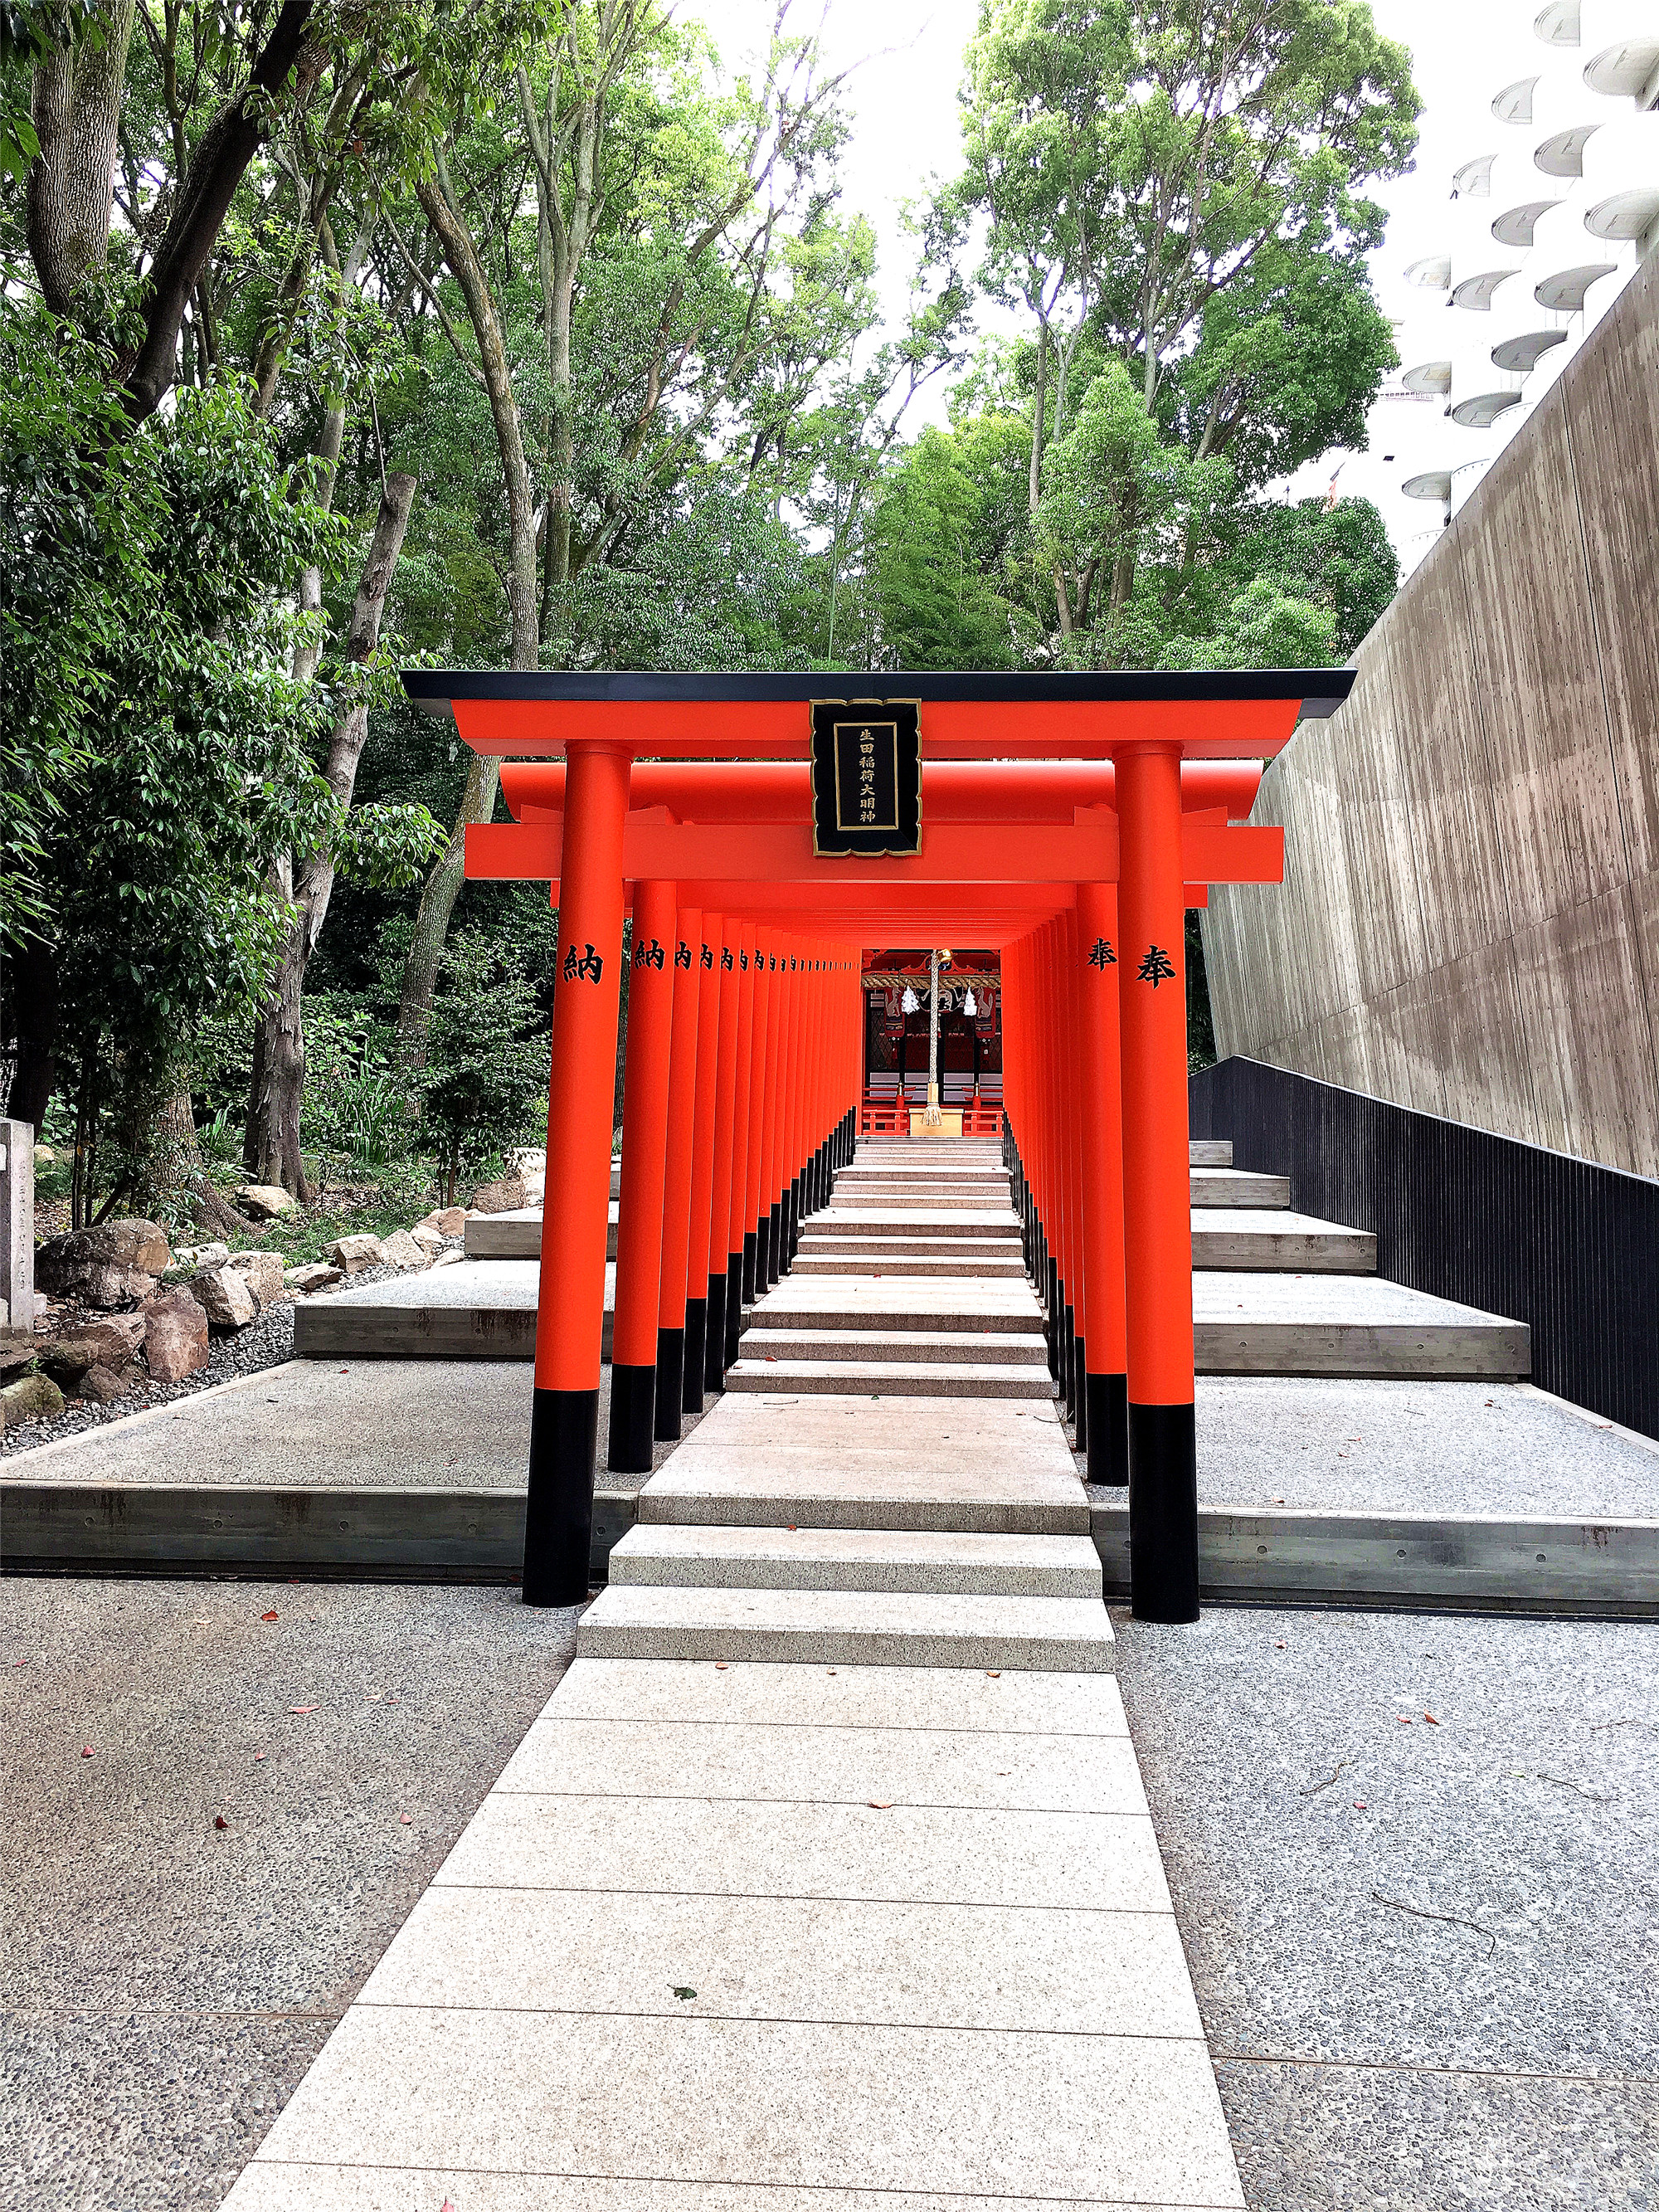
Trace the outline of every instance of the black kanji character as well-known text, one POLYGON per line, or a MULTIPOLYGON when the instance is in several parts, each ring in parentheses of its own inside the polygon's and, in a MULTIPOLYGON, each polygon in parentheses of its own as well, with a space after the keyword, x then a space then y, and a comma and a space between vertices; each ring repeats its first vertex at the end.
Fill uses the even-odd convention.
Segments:
POLYGON ((1117 957, 1109 941, 1097 937, 1088 957, 1088 965, 1103 971, 1107 966, 1117 964, 1117 957))
POLYGON ((665 951, 659 941, 653 937, 650 941, 635 943, 633 957, 635 966, 653 968, 659 971, 663 969, 665 963, 665 951))
POLYGON ((675 966, 679 969, 690 969, 693 964, 692 957, 689 945, 682 939, 678 945, 675 956, 675 966))
POLYGON ((721 968, 723 972, 733 972, 735 964, 732 950, 728 947, 722 947, 721 955, 721 968))
POLYGON ((1173 979, 1176 972, 1165 951, 1154 945, 1150 946, 1137 971, 1137 980, 1151 983, 1155 989, 1162 981, 1173 979))
POLYGON ((709 945, 703 944, 701 948, 701 962, 703 969, 712 970, 714 965, 713 952, 709 945))
POLYGON ((750 966, 750 957, 747 950, 739 950, 739 963, 740 969, 744 972, 747 972, 750 966))
POLYGON ((589 942, 585 945, 584 953, 579 957, 574 945, 567 951, 562 967, 562 978, 568 982, 583 977, 597 984, 600 981, 604 957, 597 953, 592 944, 589 942))

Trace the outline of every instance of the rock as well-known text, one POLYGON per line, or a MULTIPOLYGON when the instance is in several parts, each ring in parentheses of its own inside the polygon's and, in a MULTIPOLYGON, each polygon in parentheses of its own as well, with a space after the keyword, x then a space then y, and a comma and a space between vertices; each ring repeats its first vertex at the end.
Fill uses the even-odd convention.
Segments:
POLYGON ((64 1400, 57 1385, 45 1374, 33 1374, 0 1390, 0 1426, 8 1429, 31 1419, 55 1418, 64 1411, 64 1400))
POLYGON ((339 1237, 328 1248, 330 1261, 343 1273, 349 1276, 386 1263, 385 1248, 378 1237, 365 1232, 339 1237))
POLYGON ((416 1224, 409 1233, 413 1241, 430 1257, 445 1248, 445 1237, 437 1228, 424 1221, 416 1224))
POLYGON ((454 1237, 463 1235, 468 1210, 459 1206, 454 1206, 440 1210, 428 1218, 445 1237, 454 1237))
POLYGON ((240 1329, 255 1320, 258 1309, 253 1292, 242 1274, 228 1266, 198 1272, 190 1283, 189 1290, 203 1309, 210 1325, 223 1328, 240 1329))
POLYGON ((276 1218, 295 1209, 297 1201, 292 1194, 279 1186, 253 1185, 240 1188, 234 1194, 236 1203, 255 1221, 276 1218))
POLYGON ((209 1322, 205 1310, 188 1291, 171 1291, 152 1300, 146 1308, 147 1330, 143 1353, 151 1377, 161 1382, 179 1382, 205 1365, 210 1357, 209 1322))
POLYGON ((46 1241, 36 1254, 36 1282, 41 1291, 56 1297, 76 1297, 94 1308, 111 1310, 137 1303, 153 1291, 155 1281, 172 1262, 167 1238, 157 1224, 138 1218, 112 1221, 46 1241))
POLYGON ((433 1261, 433 1267, 436 1268, 461 1263, 465 1256, 462 1252, 447 1248, 433 1261))
POLYGON ((57 1152, 50 1145, 36 1144, 33 1149, 33 1162, 37 1169, 55 1165, 57 1162, 57 1152))
POLYGON ((222 1242, 215 1241, 198 1247, 174 1248, 173 1261, 175 1267, 195 1268, 220 1267, 230 1258, 229 1247, 222 1242))
POLYGON ((283 1255, 269 1251, 246 1250, 228 1255, 228 1267, 246 1280, 261 1311, 282 1297, 284 1282, 285 1265, 283 1255))
POLYGON ((287 1270, 283 1279, 286 1285, 297 1294, 305 1295, 331 1286, 343 1279, 341 1268, 319 1263, 293 1267, 287 1270))
POLYGON ((404 1272, 422 1270, 430 1264, 430 1255, 408 1231, 398 1230, 382 1242, 383 1262, 404 1272))
POLYGON ((66 1378, 71 1382, 96 1365, 118 1370, 142 1347, 146 1332, 146 1318, 142 1313, 108 1316, 69 1334, 40 1346, 40 1357, 48 1371, 61 1381, 66 1378))
POLYGON ((473 1194, 473 1210, 482 1213, 495 1214, 523 1208, 526 1202, 526 1190, 522 1176, 514 1175, 479 1187, 473 1194))
POLYGON ((82 1400, 100 1404, 111 1403, 126 1395, 132 1386, 121 1374, 110 1367, 100 1364, 88 1369, 81 1378, 77 1395, 82 1400))

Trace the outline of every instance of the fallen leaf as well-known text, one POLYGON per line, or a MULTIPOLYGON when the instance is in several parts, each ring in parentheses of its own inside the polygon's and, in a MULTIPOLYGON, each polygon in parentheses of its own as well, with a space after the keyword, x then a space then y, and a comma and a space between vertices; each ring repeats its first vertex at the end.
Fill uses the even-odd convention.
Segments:
POLYGON ((229 1825, 223 1814, 216 1814, 214 1822, 215 1829, 221 1831, 227 1830, 229 1825))
POLYGON ((258 1751, 254 1755, 255 1763, 264 1761, 267 1754, 263 1751, 258 1751))
POLYGON ((894 1801, 866 1801, 872 1809, 890 1809, 894 1801))
POLYGON ((319 1707, 315 1705, 305 1705, 289 1709, 289 1713, 295 1715, 306 1715, 315 1711, 319 1707))
POLYGON ((1274 1648, 1281 1650, 1286 1648, 1285 1644, 1282 1641, 1275 1642, 1274 1648))
POLYGON ((1440 1724, 1434 1715, 1425 1712, 1423 1717, 1424 1720, 1430 1724, 1437 1726, 1440 1724))
POLYGON ((275 1610, 270 1610, 263 1613, 260 1617, 263 1621, 269 1622, 276 1622, 279 1618, 279 1613, 275 1610))
POLYGON ((400 1814, 399 1820, 401 1825, 412 1825, 412 1816, 406 1814, 400 1814))
POLYGON ((91 1758, 94 1754, 92 1747, 85 1746, 80 1754, 82 1758, 91 1758))
POLYGON ((672 1993, 678 2000, 686 2001, 695 1999, 697 1994, 695 1989, 689 1986, 680 1985, 671 1985, 672 1993))
POLYGON ((714 1662, 716 1671, 727 1671, 727 1662, 714 1662))
POLYGON ((1361 1810, 1368 1809, 1365 1801, 1353 1801, 1353 1809, 1361 1810))
POLYGON ((1000 1679, 1001 1670, 987 1670, 987 1679, 1000 1679))
POLYGON ((1411 1725, 1412 1722, 1408 1717, 1398 1717, 1399 1724, 1403 1725, 1411 1725))

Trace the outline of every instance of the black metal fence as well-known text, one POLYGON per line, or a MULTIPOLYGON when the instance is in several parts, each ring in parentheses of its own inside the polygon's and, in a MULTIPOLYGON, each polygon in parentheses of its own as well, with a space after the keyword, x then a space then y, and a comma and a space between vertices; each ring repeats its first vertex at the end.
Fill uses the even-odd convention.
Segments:
POLYGON ((1528 1323, 1532 1332, 1532 1380, 1540 1387, 1647 1435, 1659 1436, 1659 1182, 1408 1109, 1236 1056, 1189 1078, 1192 1135, 1231 1140, 1237 1167, 1289 1176, 1296 1210, 1375 1233, 1379 1274, 1408 1286, 1528 1323))

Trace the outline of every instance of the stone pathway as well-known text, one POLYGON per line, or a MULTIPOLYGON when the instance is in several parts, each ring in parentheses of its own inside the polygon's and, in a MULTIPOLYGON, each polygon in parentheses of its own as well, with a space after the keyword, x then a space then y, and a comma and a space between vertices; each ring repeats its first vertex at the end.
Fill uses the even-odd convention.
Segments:
MULTIPOLYGON (((834 1388, 732 1390, 641 1493, 639 1524, 612 1553, 612 1583, 579 1624, 576 1662, 227 2202, 231 2212, 525 2211, 556 2203, 608 2212, 748 2205, 948 2212, 973 2204, 1235 2208, 1243 2201, 1121 1700, 1085 1494, 1053 1411, 997 1395, 1000 1364, 969 1362, 961 1395, 896 1396, 844 1358, 834 1388)), ((1036 1333, 1036 1301, 1023 1281, 932 1278, 953 1313, 1036 1333)), ((967 1149, 928 1164, 931 1200, 959 1161, 977 1210, 984 1169, 967 1149)))

